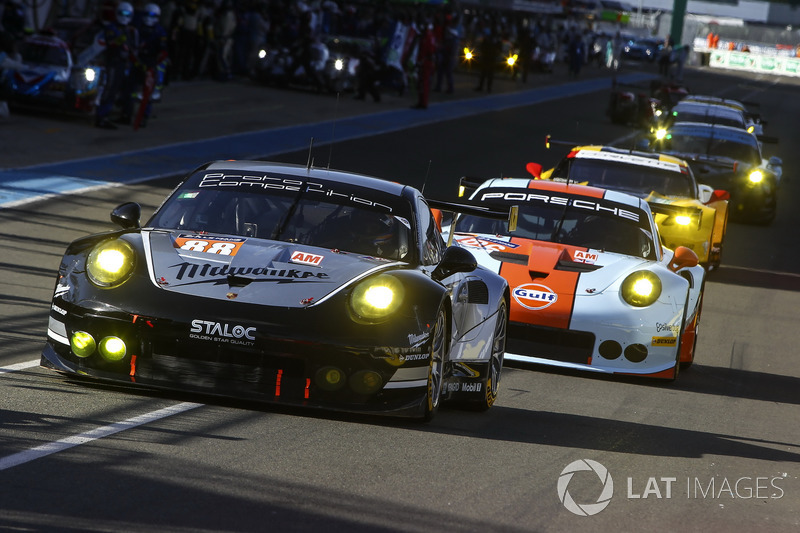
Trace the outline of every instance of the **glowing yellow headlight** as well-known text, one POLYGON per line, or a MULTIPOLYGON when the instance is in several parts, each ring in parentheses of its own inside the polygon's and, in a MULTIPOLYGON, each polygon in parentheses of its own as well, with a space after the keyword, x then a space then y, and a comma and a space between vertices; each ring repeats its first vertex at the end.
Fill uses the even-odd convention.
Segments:
POLYGON ((508 66, 513 67, 518 59, 518 54, 514 54, 509 56, 506 60, 508 66))
POLYGON ((623 299, 629 304, 638 307, 645 307, 650 305, 656 301, 660 295, 662 290, 662 285, 659 277, 654 273, 650 271, 640 271, 630 274, 623 282, 621 288, 621 294, 623 299))
POLYGON ((472 60, 474 56, 472 51, 468 48, 466 46, 463 50, 465 60, 468 61, 472 60))
POLYGON ((91 334, 83 331, 75 331, 71 337, 70 342, 71 349, 75 355, 81 358, 87 357, 93 354, 96 348, 96 343, 91 334))
POLYGON ((747 129, 748 133, 753 133, 755 129, 754 126, 751 125, 750 127, 749 125, 747 129))
POLYGON ((688 226, 691 222, 691 217, 687 215, 679 215, 674 218, 676 224, 683 226, 688 226))
POLYGON ((107 360, 113 362, 122 360, 127 353, 126 344, 119 338, 114 336, 110 336, 102 339, 99 344, 99 351, 102 357, 107 360))
POLYGON ((662 140, 666 137, 667 133, 667 130, 663 128, 656 129, 655 136, 657 140, 662 140))
POLYGON ((363 281, 354 288, 350 300, 351 307, 357 318, 374 321, 386 318, 396 311, 400 306, 404 297, 404 287, 398 279, 391 275, 383 274, 363 281))
POLYGON ((87 275, 90 281, 96 285, 104 288, 116 286, 126 281, 133 271, 135 262, 135 254, 131 245, 123 240, 117 239, 100 243, 90 252, 86 263, 87 275))
POLYGON ((748 178, 751 183, 755 184, 759 183, 763 180, 764 176, 762 171, 758 170, 754 170, 749 174, 748 178))

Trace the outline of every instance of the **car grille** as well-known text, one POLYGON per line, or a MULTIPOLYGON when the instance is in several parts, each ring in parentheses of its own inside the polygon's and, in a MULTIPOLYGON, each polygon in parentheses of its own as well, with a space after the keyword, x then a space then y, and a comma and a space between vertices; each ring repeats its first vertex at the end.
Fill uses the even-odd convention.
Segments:
POLYGON ((557 361, 581 364, 588 364, 592 355, 595 342, 595 337, 594 333, 558 329, 511 322, 508 328, 507 352, 557 361))

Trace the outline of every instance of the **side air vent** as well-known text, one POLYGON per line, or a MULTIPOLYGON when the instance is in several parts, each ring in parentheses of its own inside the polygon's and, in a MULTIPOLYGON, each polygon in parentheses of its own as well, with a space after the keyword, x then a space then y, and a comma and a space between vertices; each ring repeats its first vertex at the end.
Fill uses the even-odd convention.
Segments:
POLYGON ((528 256, 523 254, 518 254, 507 252, 492 251, 489 255, 494 259, 498 261, 519 264, 524 265, 528 265, 528 256))
POLYGON ((467 281, 469 299, 468 302, 472 304, 488 304, 489 300, 489 294, 487 285, 482 281, 477 280, 467 281))
POLYGON ((564 261, 562 260, 557 263, 556 267, 558 270, 574 272, 591 272, 603 267, 594 264, 580 263, 581 262, 564 261))

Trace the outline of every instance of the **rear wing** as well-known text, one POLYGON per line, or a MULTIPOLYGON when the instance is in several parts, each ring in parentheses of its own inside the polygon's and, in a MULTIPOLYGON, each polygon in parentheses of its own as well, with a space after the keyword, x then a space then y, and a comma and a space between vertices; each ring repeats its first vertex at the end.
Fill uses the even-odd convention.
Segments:
MULTIPOLYGON (((512 206, 507 209, 494 209, 470 204, 466 204, 440 200, 428 199, 427 201, 429 206, 434 210, 440 211, 436 221, 441 225, 442 218, 441 213, 444 212, 452 213, 451 228, 454 228, 459 217, 463 215, 469 215, 500 220, 507 220, 509 231, 515 231, 517 227, 519 206, 512 206)), ((462 177, 460 181, 459 197, 464 197, 468 192, 470 196, 484 180, 478 178, 462 177)), ((452 245, 454 235, 454 231, 450 230, 447 245, 452 245)))

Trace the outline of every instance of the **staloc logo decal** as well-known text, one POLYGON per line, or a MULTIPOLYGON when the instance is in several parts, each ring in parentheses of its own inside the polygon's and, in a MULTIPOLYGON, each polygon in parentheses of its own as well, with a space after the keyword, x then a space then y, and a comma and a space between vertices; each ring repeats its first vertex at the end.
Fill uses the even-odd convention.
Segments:
POLYGON ((243 326, 238 324, 234 325, 199 319, 194 319, 191 321, 190 334, 190 338, 202 340, 210 340, 235 343, 240 344, 254 344, 246 341, 255 341, 256 328, 243 326))
POLYGON ((512 294, 514 298, 521 306, 531 310, 539 310, 547 308, 557 301, 558 297, 556 293, 546 286, 538 284, 526 284, 517 287, 513 290, 512 294))

